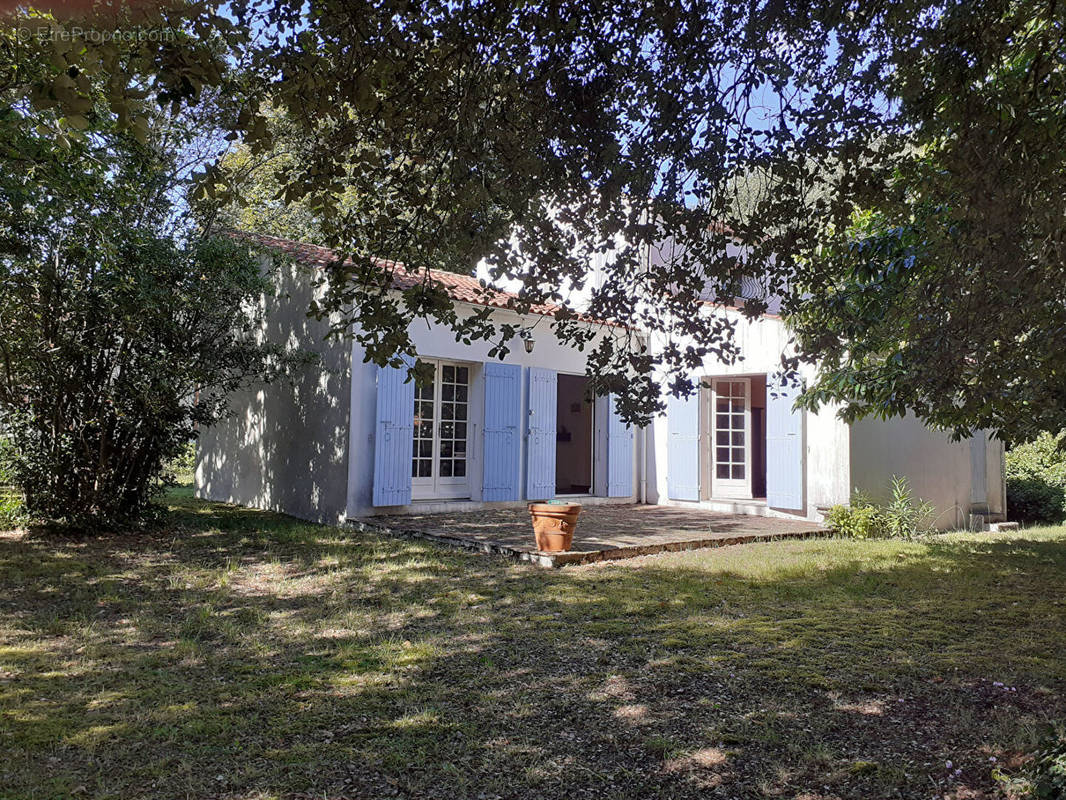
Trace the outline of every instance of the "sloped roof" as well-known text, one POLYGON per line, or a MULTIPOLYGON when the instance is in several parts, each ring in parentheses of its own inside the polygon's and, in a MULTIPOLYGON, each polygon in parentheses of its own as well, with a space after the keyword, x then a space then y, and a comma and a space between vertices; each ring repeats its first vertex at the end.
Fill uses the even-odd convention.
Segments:
MULTIPOLYGON (((503 309, 514 309, 521 301, 518 295, 483 285, 477 278, 435 269, 411 269, 401 262, 381 259, 375 259, 376 264, 384 271, 392 271, 392 289, 403 290, 422 284, 428 280, 439 285, 454 301, 503 309)), ((323 269, 339 260, 335 251, 323 247, 287 239, 249 232, 231 232, 231 236, 283 252, 299 263, 311 267, 323 269)), ((530 306, 530 313, 545 316, 553 316, 563 310, 563 306, 541 303, 530 306)), ((574 315, 587 323, 615 324, 589 318, 579 314, 574 315)))

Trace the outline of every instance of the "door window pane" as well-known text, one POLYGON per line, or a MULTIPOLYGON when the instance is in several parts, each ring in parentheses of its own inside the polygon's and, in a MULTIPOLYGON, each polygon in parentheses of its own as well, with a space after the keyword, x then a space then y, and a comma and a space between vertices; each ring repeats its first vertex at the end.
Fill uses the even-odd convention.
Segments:
POLYGON ((425 485, 431 485, 436 492, 440 490, 438 479, 466 478, 468 411, 470 368, 436 361, 436 365, 428 380, 416 387, 415 398, 414 441, 412 464, 412 477, 428 479, 425 485))
POLYGON ((412 461, 411 474, 413 478, 423 478, 432 476, 434 429, 434 405, 433 400, 434 384, 432 375, 425 381, 415 385, 414 415, 412 461))
POLYGON ((718 479, 742 481, 746 479, 747 471, 747 438, 746 434, 747 414, 747 385, 745 381, 727 380, 714 383, 715 401, 715 411, 714 418, 715 428, 714 473, 718 479))
POLYGON ((465 421, 468 415, 467 401, 469 394, 469 367, 444 366, 441 371, 442 381, 440 406, 442 419, 447 421, 442 423, 439 430, 440 446, 440 477, 465 477, 466 473, 467 427, 465 421))

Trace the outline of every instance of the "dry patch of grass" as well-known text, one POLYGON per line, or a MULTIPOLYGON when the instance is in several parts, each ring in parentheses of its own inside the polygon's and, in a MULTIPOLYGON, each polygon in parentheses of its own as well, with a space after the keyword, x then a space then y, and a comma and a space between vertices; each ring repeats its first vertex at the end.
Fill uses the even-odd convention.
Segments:
POLYGON ((497 559, 300 523, 284 517, 194 501, 181 490, 172 495, 171 524, 153 535, 80 541, 4 535, 0 544, 0 798, 534 797, 996 797, 995 766, 1015 769, 1048 718, 1066 716, 1066 530, 1024 531, 1010 536, 950 535, 919 543, 812 540, 723 548, 548 572, 497 559))

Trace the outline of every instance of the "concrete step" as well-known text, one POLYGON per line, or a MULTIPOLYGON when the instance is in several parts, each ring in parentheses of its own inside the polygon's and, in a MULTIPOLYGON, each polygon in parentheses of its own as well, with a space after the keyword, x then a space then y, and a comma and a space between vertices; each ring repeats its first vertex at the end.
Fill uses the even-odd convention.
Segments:
POLYGON ((1020 529, 1020 524, 1015 521, 1004 521, 998 522, 990 523, 988 530, 992 532, 998 532, 1016 530, 1020 529))

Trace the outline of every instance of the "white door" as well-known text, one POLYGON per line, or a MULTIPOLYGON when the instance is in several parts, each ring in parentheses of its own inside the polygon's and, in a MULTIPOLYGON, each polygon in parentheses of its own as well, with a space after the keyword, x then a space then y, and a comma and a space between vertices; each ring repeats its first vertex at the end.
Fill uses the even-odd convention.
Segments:
POLYGON ((713 379, 712 386, 713 461, 712 495, 716 498, 750 499, 752 495, 751 480, 751 443, 750 380, 745 378, 713 379))
POLYGON ((432 379, 415 388, 414 439, 412 465, 412 499, 460 498, 470 496, 468 479, 469 427, 468 420, 470 380, 470 366, 454 362, 420 359, 432 366, 432 379))

